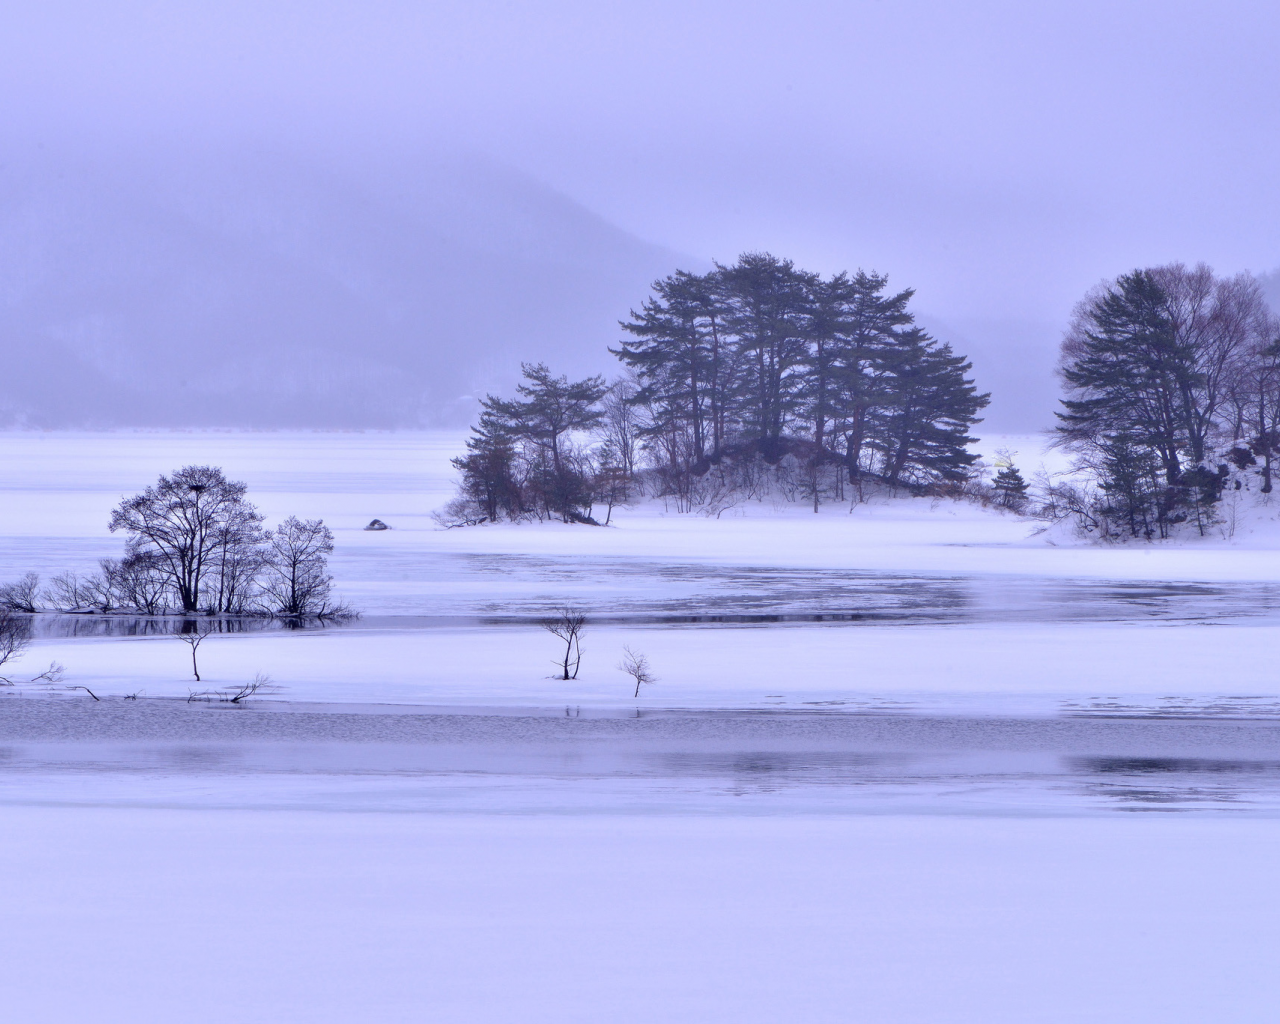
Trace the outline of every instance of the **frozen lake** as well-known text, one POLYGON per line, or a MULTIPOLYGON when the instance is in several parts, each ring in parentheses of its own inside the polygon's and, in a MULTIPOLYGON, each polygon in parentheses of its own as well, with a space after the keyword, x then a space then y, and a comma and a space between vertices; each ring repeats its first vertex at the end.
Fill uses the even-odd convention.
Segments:
MULTIPOLYGON (((112 505, 165 469, 201 460, 245 480, 271 522, 288 513, 324 517, 338 536, 332 567, 341 595, 363 614, 347 627, 293 632, 249 622, 244 632, 210 638, 202 653, 215 684, 267 672, 287 699, 506 708, 827 709, 1041 715, 1076 711, 1269 717, 1279 706, 1270 666, 1280 617, 1279 530, 1243 529, 1188 545, 1064 545, 1037 535, 1038 524, 967 505, 913 498, 825 508, 822 514, 767 502, 747 502, 712 517, 671 514, 659 501, 618 513, 615 527, 599 529, 552 523, 442 530, 429 515, 451 495, 458 434, 290 434, 140 432, 112 434, 1 434, 0 579, 28 572, 86 571, 122 546, 104 527, 112 505), (554 651, 537 623, 563 604, 581 607, 590 617, 587 655, 581 677, 561 686, 547 674, 554 651), (630 701, 615 666, 624 645, 648 652, 661 682, 630 701), (375 513, 394 527, 381 534, 360 529, 375 513)), ((30 663, 58 660, 74 680, 115 695, 185 696, 182 660, 162 634, 174 624, 121 617, 40 616, 30 663)), ((988 445, 1019 450, 1025 470, 1035 472, 1039 440, 995 438, 988 445)))
POLYGON ((0 705, 0 801, 12 804, 76 804, 453 813, 645 813, 1102 815, 1118 812, 1172 812, 1280 818, 1280 723, 1255 719, 1088 715, 1028 718, 798 712, 728 712, 538 713, 260 704, 243 707, 165 700, 93 702, 27 698, 0 705))
MULTIPOLYGON (((87 569, 122 546, 104 527, 112 505, 183 463, 214 463, 245 482, 268 517, 324 517, 338 537, 332 572, 363 618, 342 628, 212 635, 200 648, 202 688, 219 689, 268 673, 280 691, 250 706, 190 702, 189 652, 155 623, 46 615, 17 677, 62 662, 67 682, 103 696, 19 684, 0 695, 1 986, 10 1015, 25 1021, 556 1022, 981 1024, 1254 1021, 1273 1000, 1280 939, 1280 715, 1277 535, 1267 526, 1180 546, 1072 546, 1033 535, 1033 523, 971 507, 909 499, 813 513, 764 503, 727 510, 720 520, 670 514, 658 504, 622 512, 610 530, 544 525, 440 531, 429 515, 448 498, 459 435, 161 433, 0 435, 0 577, 87 569), (553 678, 554 645, 537 621, 564 602, 591 614, 579 679, 553 678), (659 678, 637 697, 616 665, 624 645, 647 653, 659 678), (363 532, 375 515, 394 529, 363 532)), ((1034 438, 988 444, 1038 452, 1034 438)))

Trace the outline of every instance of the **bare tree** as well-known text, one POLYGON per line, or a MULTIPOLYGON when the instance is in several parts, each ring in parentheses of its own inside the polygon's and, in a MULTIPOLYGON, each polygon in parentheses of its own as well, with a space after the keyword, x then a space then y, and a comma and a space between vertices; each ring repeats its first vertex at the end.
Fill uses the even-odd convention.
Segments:
POLYGON ((86 589, 82 580, 76 572, 68 571, 53 576, 44 592, 44 600, 59 609, 73 610, 83 607, 88 603, 84 598, 86 589))
MULTIPOLYGON (((13 612, 7 608, 0 608, 0 666, 21 656, 31 642, 31 621, 26 615, 13 612)), ((0 675, 0 681, 7 685, 13 685, 11 680, 0 675)))
POLYGON ((604 441, 609 444, 616 455, 617 461, 628 478, 635 476, 637 455, 644 423, 644 418, 637 404, 637 398, 640 393, 640 385, 633 372, 616 379, 605 394, 600 405, 604 414, 597 430, 604 441))
POLYGON ((167 601, 170 594, 170 583, 163 559, 156 553, 131 542, 122 560, 104 559, 100 562, 104 592, 103 605, 118 605, 151 615, 164 613, 168 607, 167 601))
POLYGON ((624 646, 624 657, 618 666, 619 670, 631 676, 635 682, 635 690, 634 697, 638 698, 640 690, 642 684, 650 684, 657 681, 650 668, 647 656, 642 653, 635 652, 628 646, 624 646))
POLYGON ((246 612, 259 591, 257 585, 264 567, 266 555, 261 543, 264 537, 256 522, 230 524, 219 531, 219 538, 210 558, 210 583, 206 588, 205 607, 211 610, 233 614, 246 612))
POLYGON ((1232 438, 1237 447, 1227 455, 1240 469, 1254 461, 1260 461, 1263 481, 1261 492, 1269 495, 1273 489, 1273 467, 1280 450, 1280 340, 1280 320, 1267 310, 1257 312, 1250 322, 1250 342, 1246 358, 1231 382, 1231 402, 1234 408, 1232 438))
POLYGON ((120 603, 105 567, 114 560, 102 559, 98 572, 79 579, 79 595, 86 606, 93 607, 104 613, 113 611, 120 603))
POLYGON ((28 573, 17 581, 0 586, 0 608, 11 612, 34 613, 38 611, 39 576, 35 573, 28 573))
POLYGON ((554 663, 563 669, 562 680, 576 679, 581 661, 581 650, 580 643, 587 621, 585 613, 579 609, 567 606, 560 609, 554 618, 547 619, 542 624, 545 629, 565 643, 566 649, 562 660, 557 658, 554 663))
POLYGON ((1098 531, 1102 537, 1108 535, 1108 520, 1099 514, 1099 500, 1096 487, 1091 483, 1081 485, 1066 481, 1054 481, 1045 475, 1038 480, 1043 500, 1033 513, 1034 517, 1052 523, 1070 519, 1075 521, 1077 529, 1086 533, 1098 531))
POLYGON ((287 616, 322 615, 328 610, 332 578, 327 572, 327 556, 333 551, 333 535, 321 520, 300 520, 290 515, 277 529, 266 534, 267 547, 263 567, 264 579, 262 590, 276 613, 287 616))
POLYGON ((259 543, 261 516, 245 496, 246 485, 227 480, 217 467, 187 466, 170 476, 160 476, 158 483, 141 494, 124 500, 113 512, 109 526, 111 531, 124 530, 130 537, 135 554, 153 556, 185 613, 199 611, 211 597, 220 602, 221 594, 206 595, 207 577, 215 576, 225 564, 228 545, 251 546, 259 543))
POLYGON ((218 631, 218 624, 210 619, 202 620, 188 619, 183 622, 181 632, 175 634, 176 638, 190 646, 194 679, 201 682, 197 661, 197 650, 204 639, 218 631))
POLYGON ((610 525, 613 511, 616 507, 628 505, 632 499, 633 478, 619 457, 612 441, 606 440, 601 446, 596 456, 594 469, 591 474, 592 488, 592 500, 606 506, 606 517, 603 525, 610 525))
POLYGON ((1211 454, 1211 443, 1222 409, 1228 399, 1232 383, 1241 372, 1260 319, 1266 317, 1266 304, 1257 281, 1247 273, 1219 279, 1205 263, 1188 270, 1182 263, 1155 268, 1151 273, 1166 295, 1165 312, 1177 344, 1191 355, 1193 372, 1180 378, 1180 413, 1187 430, 1187 454, 1192 464, 1199 465, 1211 454))

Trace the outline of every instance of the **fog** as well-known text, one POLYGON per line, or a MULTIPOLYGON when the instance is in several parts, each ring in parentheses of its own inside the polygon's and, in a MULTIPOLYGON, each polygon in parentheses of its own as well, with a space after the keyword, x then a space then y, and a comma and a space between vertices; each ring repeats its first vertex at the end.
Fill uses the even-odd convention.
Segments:
POLYGON ((1097 281, 1143 264, 1206 261, 1221 272, 1269 271, 1280 263, 1276 63, 1280 18, 1269 4, 768 4, 234 3, 184 5, 11 4, 0 15, 0 281, 0 419, 26 425, 408 426, 466 422, 480 393, 511 386, 521 359, 543 359, 568 373, 613 372, 617 325, 657 276, 764 248, 821 272, 864 267, 917 290, 916 313, 936 335, 972 357, 979 384, 994 394, 985 429, 1034 430, 1052 422, 1056 344, 1074 302, 1097 281))

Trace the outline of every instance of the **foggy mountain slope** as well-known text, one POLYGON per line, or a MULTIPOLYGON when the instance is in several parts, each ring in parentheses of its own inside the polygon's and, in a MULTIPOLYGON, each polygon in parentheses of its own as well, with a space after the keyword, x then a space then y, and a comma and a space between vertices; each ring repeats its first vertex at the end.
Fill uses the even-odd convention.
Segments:
POLYGON ((1255 274, 1264 296, 1273 312, 1280 316, 1280 269, 1276 269, 1269 272, 1255 274))
POLYGON ((119 161, 9 161, 0 170, 0 342, 5 352, 0 411, 5 420, 39 426, 185 425, 386 427, 466 422, 475 402, 466 396, 513 383, 520 359, 543 359, 567 372, 613 371, 605 346, 617 338, 617 320, 642 301, 652 280, 690 261, 628 235, 534 181, 476 161, 340 172, 261 155, 232 161, 187 159, 141 168, 119 161))
POLYGON ((916 321, 939 340, 949 343, 957 354, 963 354, 974 366, 970 373, 980 391, 991 393, 990 405, 981 412, 981 421, 975 430, 977 436, 995 432, 1033 432, 1052 427, 1061 392, 1055 373, 1062 327, 1049 322, 971 317, 939 317, 921 310, 916 321))

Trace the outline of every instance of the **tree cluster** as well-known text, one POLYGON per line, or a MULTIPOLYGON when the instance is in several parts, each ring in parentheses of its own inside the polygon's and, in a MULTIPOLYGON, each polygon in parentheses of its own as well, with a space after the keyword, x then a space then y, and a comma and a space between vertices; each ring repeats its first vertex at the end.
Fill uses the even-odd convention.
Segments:
MULTIPOLYGON (((463 522, 495 521, 501 518, 559 518, 564 521, 593 522, 591 513, 614 461, 608 450, 598 451, 579 442, 579 436, 596 428, 604 416, 600 403, 609 390, 601 376, 571 383, 565 376, 556 376, 543 364, 521 364, 525 382, 517 387, 519 398, 507 401, 491 395, 483 399, 480 419, 467 442, 467 454, 451 460, 463 477, 461 498, 447 512, 463 522)), ((618 502, 624 499, 625 481, 619 473, 618 502)))
POLYGON ((1083 522, 1134 537, 1166 537, 1178 523, 1193 522, 1201 531, 1212 522, 1225 485, 1242 486, 1241 474, 1256 474, 1262 493, 1270 493, 1280 434, 1280 327, 1251 275, 1220 278, 1209 267, 1177 264, 1132 271, 1098 288, 1078 306, 1063 344, 1060 372, 1066 393, 1059 414, 1058 443, 1073 453, 1098 482, 1098 492, 1090 499, 1062 492, 1054 498, 1083 522))
POLYGON ((301 520, 291 515, 274 530, 263 529, 264 518, 247 498, 245 484, 227 480, 220 469, 206 466, 188 466, 160 479, 142 493, 123 500, 112 513, 109 529, 126 534, 126 551, 120 559, 102 559, 97 572, 85 575, 68 572, 54 576, 43 592, 34 573, 0 589, 0 606, 13 611, 36 612, 42 601, 59 609, 103 612, 130 611, 143 614, 269 614, 289 618, 324 616, 344 612, 333 604, 327 560, 333 549, 333 535, 321 520, 301 520))
POLYGON ((968 451, 969 430, 988 401, 966 376, 972 365, 918 327, 907 307, 914 291, 887 293, 887 277, 863 272, 835 274, 826 280, 767 253, 747 253, 736 262, 701 275, 679 272, 655 283, 653 296, 621 326, 632 336, 613 351, 634 372, 640 386, 637 399, 651 414, 641 433, 672 475, 705 473, 711 464, 758 454, 771 465, 790 454, 816 471, 824 465, 838 465, 850 483, 870 479, 920 489, 935 483, 965 481, 977 457, 968 451))
POLYGON ((989 400, 966 375, 972 365, 917 326, 908 307, 913 291, 889 293, 885 276, 860 272, 823 278, 766 253, 751 253, 702 275, 681 271, 654 283, 652 296, 621 325, 628 336, 612 351, 628 372, 610 387, 600 376, 574 382, 554 375, 542 364, 526 365, 516 400, 487 396, 465 455, 453 461, 463 476, 462 495, 445 514, 450 523, 530 517, 585 521, 596 507, 624 504, 639 486, 675 499, 680 509, 715 503, 715 496, 753 491, 765 477, 817 506, 822 495, 843 498, 845 485, 879 484, 916 491, 960 486, 970 478, 977 457, 967 450, 970 429, 989 400))

